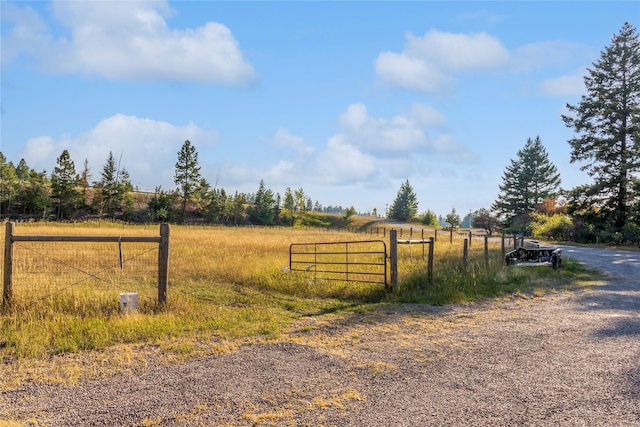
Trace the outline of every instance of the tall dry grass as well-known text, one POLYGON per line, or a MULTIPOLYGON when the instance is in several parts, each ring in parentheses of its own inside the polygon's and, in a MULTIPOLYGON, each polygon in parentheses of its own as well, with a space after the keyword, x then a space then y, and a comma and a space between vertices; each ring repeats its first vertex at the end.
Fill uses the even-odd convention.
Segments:
MULTIPOLYGON (((122 266, 119 248, 115 243, 54 243, 14 242, 14 303, 0 312, 0 357, 39 357, 50 354, 103 349, 119 343, 146 343, 163 346, 175 352, 190 352, 200 343, 226 339, 257 336, 276 337, 300 316, 315 315, 343 310, 365 309, 382 303, 419 302, 441 304, 497 295, 523 288, 535 276, 550 274, 558 281, 568 280, 572 273, 535 272, 510 269, 502 267, 499 245, 492 247, 490 261, 486 264, 481 243, 472 246, 468 268, 461 267, 462 240, 438 242, 435 247, 434 285, 427 286, 421 245, 399 245, 400 293, 388 295, 381 284, 360 284, 309 280, 309 275, 289 273, 282 270, 289 264, 289 245, 295 243, 371 240, 372 235, 285 228, 232 228, 212 226, 171 226, 168 303, 162 307, 157 304, 157 244, 141 243, 122 243, 122 266), (131 291, 140 293, 140 304, 138 314, 122 315, 119 308, 119 293, 131 291)), ((21 223, 15 226, 15 233, 21 235, 75 234, 80 235, 159 235, 159 227, 102 223, 65 224, 21 223)), ((4 240, 4 225, 0 231, 0 239, 4 240)))

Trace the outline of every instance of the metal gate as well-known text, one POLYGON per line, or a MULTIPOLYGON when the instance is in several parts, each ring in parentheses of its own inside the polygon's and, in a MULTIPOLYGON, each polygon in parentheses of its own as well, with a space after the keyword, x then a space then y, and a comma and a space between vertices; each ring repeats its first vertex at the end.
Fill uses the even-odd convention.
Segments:
POLYGON ((387 287, 387 264, 386 243, 380 239, 370 241, 333 242, 321 243, 298 243, 290 245, 290 260, 289 267, 291 271, 309 272, 315 279, 368 283, 380 283, 387 287))

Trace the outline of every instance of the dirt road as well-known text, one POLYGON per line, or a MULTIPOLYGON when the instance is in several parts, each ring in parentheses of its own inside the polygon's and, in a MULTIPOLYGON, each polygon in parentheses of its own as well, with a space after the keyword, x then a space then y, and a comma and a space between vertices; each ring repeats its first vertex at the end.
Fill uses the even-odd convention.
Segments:
MULTIPOLYGON (((72 385, 54 385, 31 382, 0 392, 0 419, 36 423, 33 425, 174 425, 449 426, 640 426, 640 254, 634 253, 565 247, 564 254, 611 272, 609 277, 588 291, 562 292, 538 297, 514 296, 508 299, 461 306, 434 307, 397 305, 373 314, 356 314, 328 319, 324 316, 306 317, 277 342, 245 345, 227 354, 208 356, 172 364, 149 364, 132 372, 104 375, 72 385)), ((152 358, 162 358, 144 347, 136 350, 152 358)))

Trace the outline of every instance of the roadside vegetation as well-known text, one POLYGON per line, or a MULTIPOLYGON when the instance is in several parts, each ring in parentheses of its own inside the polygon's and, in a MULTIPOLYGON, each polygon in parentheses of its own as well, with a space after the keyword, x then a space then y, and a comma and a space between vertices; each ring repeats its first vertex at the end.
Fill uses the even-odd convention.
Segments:
MULTIPOLYGON (((461 258, 461 240, 440 239, 435 246, 434 284, 428 285, 419 246, 399 245, 400 286, 397 294, 386 293, 382 284, 360 284, 314 280, 303 273, 287 273, 290 243, 368 240, 372 235, 299 228, 172 226, 171 234, 170 277, 167 305, 157 305, 157 246, 153 244, 123 244, 123 266, 120 265, 117 245, 100 243, 14 243, 14 302, 0 312, 0 360, 49 357, 56 354, 100 350, 123 343, 153 345, 170 354, 193 354, 214 351, 226 342, 247 339, 274 339, 287 332, 294 321, 306 316, 321 316, 331 313, 365 312, 400 303, 448 304, 466 302, 484 298, 552 292, 574 286, 588 274, 570 262, 561 270, 542 268, 506 268, 502 263, 499 244, 492 246, 487 264, 480 244, 471 250, 467 269, 463 268, 461 258), (141 295, 138 314, 120 314, 119 292, 136 291, 141 295)), ((17 224, 16 234, 158 235, 157 226, 134 226, 112 223, 54 224, 56 223, 17 224)))

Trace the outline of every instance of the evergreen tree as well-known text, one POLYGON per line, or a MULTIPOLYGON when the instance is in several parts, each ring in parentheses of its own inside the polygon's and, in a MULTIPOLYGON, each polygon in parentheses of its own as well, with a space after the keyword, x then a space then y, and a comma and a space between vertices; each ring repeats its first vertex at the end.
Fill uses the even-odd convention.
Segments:
POLYGON ((129 181, 129 174, 124 168, 120 168, 116 162, 112 152, 110 151, 107 161, 103 167, 101 183, 101 191, 104 208, 108 214, 114 218, 117 211, 123 209, 125 202, 127 192, 131 191, 132 187, 129 181))
POLYGON ((186 207, 188 200, 193 193, 200 179, 200 168, 198 165, 198 154, 195 148, 188 139, 186 140, 178 153, 178 159, 175 168, 174 183, 178 186, 182 197, 181 220, 185 221, 186 207))
POLYGON ((0 151, 0 214, 9 214, 11 210, 12 204, 17 195, 18 189, 18 180, 15 167, 11 161, 7 162, 6 158, 0 151))
POLYGON ((503 173, 503 184, 499 186, 500 193, 492 208, 506 219, 507 226, 513 226, 515 217, 527 217, 540 204, 546 199, 555 196, 561 181, 556 166, 548 159, 548 155, 538 135, 535 140, 528 139, 523 149, 518 151, 516 160, 512 160, 503 173))
POLYGON ((50 194, 51 190, 51 184, 47 176, 46 171, 38 172, 31 170, 29 176, 28 184, 22 194, 22 200, 23 210, 25 214, 41 216, 43 219, 46 218, 48 208, 51 204, 51 198, 50 194))
POLYGON ((29 173, 30 171, 24 159, 21 159, 16 168, 16 176, 18 180, 23 181, 28 181, 29 179, 29 173))
POLYGON ((273 192, 265 187, 264 180, 261 180, 257 191, 254 197, 254 202, 249 211, 249 218, 252 223, 263 225, 273 225, 275 217, 275 201, 273 192))
POLYGON ((566 105, 571 115, 562 115, 564 123, 575 131, 576 135, 568 141, 571 147, 571 162, 585 162, 581 169, 586 171, 596 180, 589 192, 595 209, 601 211, 606 221, 612 221, 616 231, 620 231, 626 223, 632 210, 634 199, 638 197, 633 188, 634 173, 640 172, 640 39, 637 31, 631 24, 625 23, 619 33, 613 36, 611 43, 601 54, 598 62, 594 63, 584 81, 588 93, 582 96, 579 105, 566 105))
POLYGON ((459 227, 461 223, 461 219, 455 208, 454 207, 450 213, 446 215, 445 221, 449 226, 452 230, 459 227))
POLYGON ((295 201, 293 194, 289 186, 285 190, 283 202, 283 207, 281 215, 281 218, 284 224, 290 225, 294 225, 295 201))
POLYGON ((163 222, 172 221, 174 208, 174 201, 172 196, 173 195, 162 190, 161 187, 156 187, 154 196, 149 201, 147 214, 152 222, 159 221, 163 222))
POLYGON ((394 201, 391 206, 388 215, 390 219, 401 221, 408 221, 416 216, 418 209, 418 200, 408 179, 401 186, 394 201))
POLYGON ((213 189, 209 194, 208 199, 207 210, 209 221, 216 223, 221 223, 226 222, 226 215, 225 208, 227 204, 227 197, 226 193, 224 189, 213 189))
POLYGON ((75 188, 78 184, 79 178, 75 171, 75 164, 71 159, 68 150, 65 149, 57 159, 57 165, 54 169, 51 179, 52 192, 52 196, 56 211, 56 215, 57 219, 62 219, 69 218, 74 214, 79 202, 80 194, 75 188))
MULTIPOLYGON (((421 222, 425 225, 430 226, 438 226, 439 224, 437 215, 433 211, 429 210, 427 210, 422 216, 421 222)), ((375 208, 374 210, 374 215, 375 213, 375 208)))
POLYGON ((88 190, 90 186, 90 179, 92 178, 92 174, 88 164, 88 159, 84 159, 83 169, 81 173, 79 182, 82 188, 82 196, 84 206, 89 206, 88 194, 88 190))

